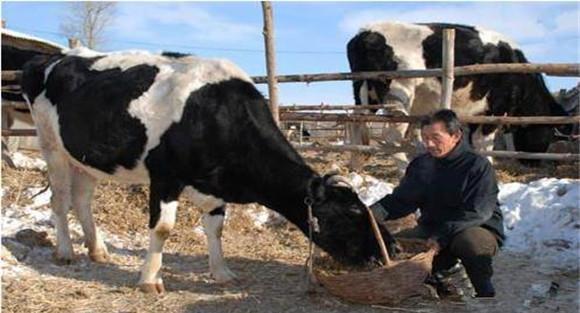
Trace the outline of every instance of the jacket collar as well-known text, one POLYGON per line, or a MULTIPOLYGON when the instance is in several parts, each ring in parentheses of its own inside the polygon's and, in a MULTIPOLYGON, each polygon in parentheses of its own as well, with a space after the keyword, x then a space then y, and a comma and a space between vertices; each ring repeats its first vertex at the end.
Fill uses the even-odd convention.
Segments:
POLYGON ((460 140, 448 155, 442 158, 436 158, 437 161, 444 164, 448 164, 453 162, 461 158, 465 152, 467 152, 471 150, 470 146, 469 146, 464 137, 463 135, 460 140))

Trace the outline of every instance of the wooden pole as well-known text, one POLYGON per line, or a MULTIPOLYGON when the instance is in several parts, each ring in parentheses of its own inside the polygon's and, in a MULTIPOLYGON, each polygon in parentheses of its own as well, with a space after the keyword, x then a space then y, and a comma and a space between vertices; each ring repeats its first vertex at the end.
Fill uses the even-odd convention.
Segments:
MULTIPOLYGON (((499 63, 497 64, 479 64, 455 67, 454 72, 455 77, 461 76, 485 74, 512 73, 543 73, 550 76, 569 76, 576 77, 580 76, 580 63, 542 64, 512 63, 499 63)), ((355 72, 329 73, 301 74, 283 75, 277 76, 277 83, 304 82, 308 83, 312 82, 354 80, 381 79, 399 79, 425 77, 442 77, 442 69, 427 69, 425 70, 408 70, 373 72, 355 72)), ((254 76, 252 78, 255 84, 263 83, 267 83, 267 76, 254 76)))
POLYGON ((451 102, 453 90, 454 74, 454 53, 455 29, 444 29, 443 33, 442 52, 443 59, 442 60, 442 70, 443 74, 442 77, 441 104, 441 109, 451 109, 451 102))
MULTIPOLYGON (((415 123, 420 121, 423 116, 396 116, 374 115, 352 114, 315 113, 314 113, 281 112, 280 119, 284 121, 321 121, 344 122, 376 122, 399 123, 415 123)), ((460 121, 464 123, 483 124, 494 124, 498 125, 503 124, 517 125, 534 124, 540 125, 543 124, 565 124, 580 123, 580 116, 528 116, 524 117, 504 116, 459 116, 460 121)))
POLYGON ((263 16, 264 24, 263 32, 265 43, 266 59, 269 105, 271 111, 276 124, 279 125, 278 93, 276 70, 274 34, 273 15, 271 3, 268 1, 262 1, 263 16))
POLYGON ((77 38, 68 38, 68 42, 69 48, 74 49, 74 48, 78 48, 82 46, 80 42, 77 38))

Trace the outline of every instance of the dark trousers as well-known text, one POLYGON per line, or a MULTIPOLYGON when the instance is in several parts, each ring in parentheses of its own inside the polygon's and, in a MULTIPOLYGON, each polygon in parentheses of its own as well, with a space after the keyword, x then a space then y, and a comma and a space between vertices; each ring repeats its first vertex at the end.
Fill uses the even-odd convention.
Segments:
MULTIPOLYGON (((490 280, 493 274, 492 262, 492 258, 498 251, 498 242, 496 236, 490 231, 481 227, 471 227, 455 235, 447 246, 442 249, 434 258, 432 272, 435 273, 441 270, 449 269, 460 259, 476 291, 484 284, 490 280)), ((395 237, 404 238, 414 238, 427 239, 432 235, 423 227, 419 225, 414 228, 405 230, 395 234, 395 237)))

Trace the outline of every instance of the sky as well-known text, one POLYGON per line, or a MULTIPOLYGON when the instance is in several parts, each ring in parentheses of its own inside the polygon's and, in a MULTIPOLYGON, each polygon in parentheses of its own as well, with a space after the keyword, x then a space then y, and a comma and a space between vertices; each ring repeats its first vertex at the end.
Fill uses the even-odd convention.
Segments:
MULTIPOLYGON (((346 54, 346 44, 364 24, 374 21, 431 22, 449 22, 480 26, 500 32, 517 42, 530 62, 539 63, 580 62, 580 29, 579 22, 580 2, 273 2, 276 43, 277 74, 337 72, 349 72, 346 54)), ((230 59, 251 75, 266 75, 264 48, 262 10, 259 2, 122 2, 117 5, 116 17, 106 34, 107 41, 98 49, 104 51, 142 49, 154 52, 169 51, 192 53, 202 57, 214 57, 230 59)), ((9 29, 40 37, 66 46, 67 40, 59 31, 59 26, 67 12, 68 2, 18 2, 2 1, 1 14, 9 29)), ((351 82, 320 82, 311 84, 297 83, 279 84, 279 101, 283 104, 353 104, 351 82)), ((579 79, 547 77, 547 84, 552 91, 575 86, 579 79)), ((267 96, 266 85, 259 85, 260 90, 267 96)))

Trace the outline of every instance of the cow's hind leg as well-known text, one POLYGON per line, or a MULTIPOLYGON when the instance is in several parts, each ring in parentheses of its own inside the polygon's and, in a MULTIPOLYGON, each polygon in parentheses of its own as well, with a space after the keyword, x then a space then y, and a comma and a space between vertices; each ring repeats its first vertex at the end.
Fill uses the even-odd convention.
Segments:
POLYGON ((71 171, 72 173, 72 205, 79 220, 82 226, 85 238, 85 244, 89 251, 89 257, 95 262, 103 263, 108 261, 109 258, 108 251, 104 243, 101 235, 95 224, 91 208, 91 202, 96 183, 96 179, 80 169, 73 167, 71 171))
POLYGON ((163 246, 175 224, 178 202, 178 198, 183 188, 179 184, 174 181, 152 179, 151 183, 150 198, 150 220, 149 224, 150 232, 150 243, 145 262, 143 266, 139 283, 140 289, 147 293, 161 293, 165 291, 161 275, 163 246))
POLYGON ((51 204, 56 231, 56 251, 55 255, 57 263, 65 264, 69 264, 75 259, 68 223, 68 213, 71 206, 71 168, 69 163, 64 154, 54 150, 48 150, 42 149, 44 157, 47 163, 48 173, 52 195, 51 198, 51 204))
POLYGON ((225 283, 231 281, 236 280, 237 276, 228 268, 223 257, 223 253, 221 239, 222 232, 225 215, 225 205, 217 208, 203 215, 202 220, 204 231, 207 237, 209 256, 209 266, 212 277, 219 283, 225 283))

